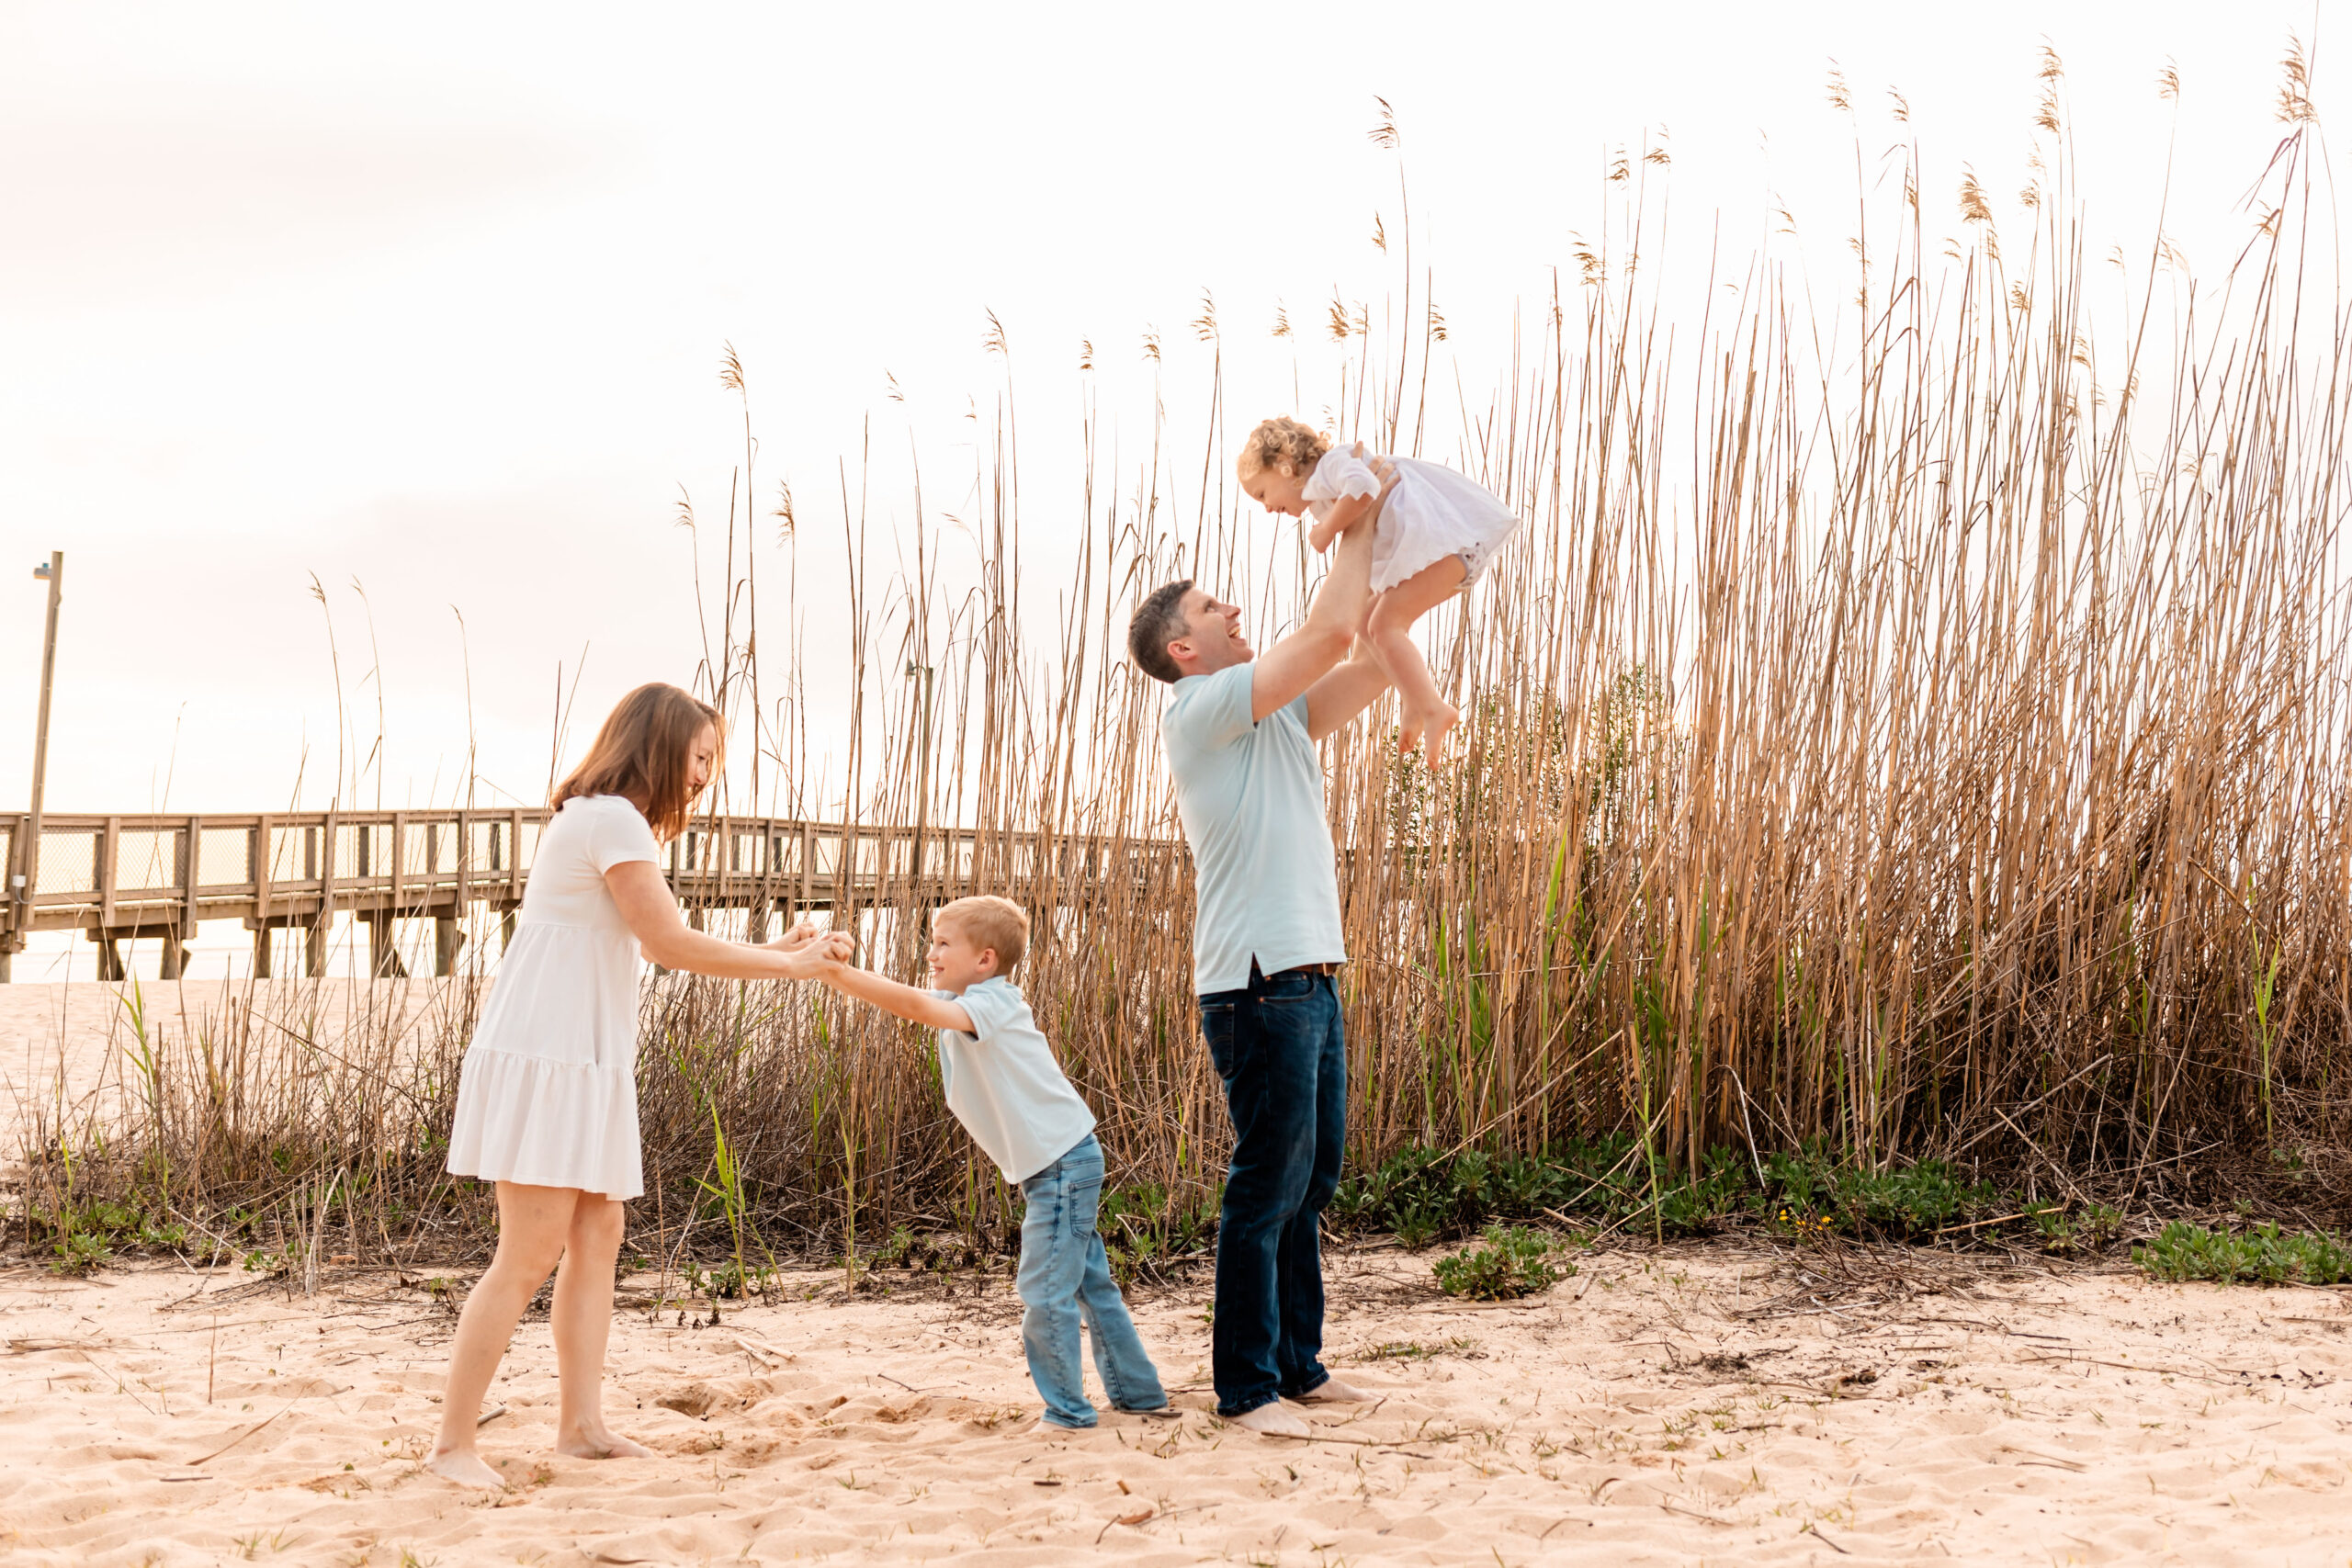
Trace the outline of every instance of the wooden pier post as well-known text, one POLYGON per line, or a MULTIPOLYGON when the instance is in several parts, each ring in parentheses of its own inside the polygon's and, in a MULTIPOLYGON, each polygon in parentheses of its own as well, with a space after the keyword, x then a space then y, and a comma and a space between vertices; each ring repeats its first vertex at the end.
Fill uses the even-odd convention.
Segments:
POLYGON ((274 978, 274 953, 270 928, 272 828, 270 817, 265 813, 248 835, 248 879, 254 888, 254 912, 250 922, 254 931, 253 976, 257 979, 274 978))

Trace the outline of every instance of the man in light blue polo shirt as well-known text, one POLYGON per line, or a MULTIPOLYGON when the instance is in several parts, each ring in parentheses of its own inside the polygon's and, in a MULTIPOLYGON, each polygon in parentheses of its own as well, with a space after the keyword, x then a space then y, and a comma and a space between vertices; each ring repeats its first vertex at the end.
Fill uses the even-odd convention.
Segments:
POLYGON ((1148 596, 1131 618, 1129 650, 1139 669, 1176 688, 1162 720, 1162 738, 1196 872, 1195 977, 1204 1038, 1224 1086, 1235 1133, 1218 1235, 1212 1367, 1220 1416, 1263 1433, 1305 1437, 1310 1428, 1279 1402, 1358 1401, 1368 1396, 1331 1377, 1319 1362, 1324 1305, 1317 1236, 1320 1213, 1338 1183, 1346 1126, 1345 1043, 1334 976, 1346 957, 1317 742, 1358 716, 1388 683, 1376 660, 1348 656, 1367 608, 1374 519, 1346 530, 1304 624, 1258 657, 1239 632, 1239 612, 1183 580, 1148 596))

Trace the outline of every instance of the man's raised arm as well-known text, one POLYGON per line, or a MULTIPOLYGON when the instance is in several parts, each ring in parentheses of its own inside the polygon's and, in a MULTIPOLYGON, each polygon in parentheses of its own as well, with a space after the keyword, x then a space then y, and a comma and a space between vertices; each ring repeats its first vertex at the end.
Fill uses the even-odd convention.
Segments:
MULTIPOLYGON (((1376 507, 1372 514, 1346 530, 1334 548, 1331 569, 1319 586, 1304 624, 1264 651, 1252 664, 1252 721, 1260 721, 1295 701, 1346 659, 1353 640, 1363 623, 1370 598, 1371 557, 1380 508, 1376 507)), ((1384 479, 1383 501, 1396 479, 1385 462, 1374 465, 1384 479)))

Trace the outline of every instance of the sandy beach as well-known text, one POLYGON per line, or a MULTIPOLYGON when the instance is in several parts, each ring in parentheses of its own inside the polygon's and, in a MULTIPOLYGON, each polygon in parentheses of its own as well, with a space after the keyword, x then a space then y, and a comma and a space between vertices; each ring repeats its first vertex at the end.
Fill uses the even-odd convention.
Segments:
POLYGON ((2056 1271, 1910 1256, 1802 1259, 1718 1243, 1587 1255, 1581 1272, 1533 1303, 1473 1307, 1440 1296, 1423 1258, 1379 1247, 1333 1258, 1332 1363, 1384 1397, 1354 1416, 1318 1412, 1315 1442, 1260 1438, 1216 1420, 1206 1387, 1206 1280, 1136 1292, 1137 1316, 1183 1412, 1172 1422, 1112 1415, 1094 1433, 1039 1438, 1017 1344, 1017 1305, 1001 1271, 979 1289, 876 1275, 892 1292, 846 1294, 836 1275, 794 1276, 788 1300, 725 1311, 718 1326, 626 1305, 615 1326, 611 1401, 617 1425, 662 1450, 658 1461, 589 1462, 549 1453, 556 1382, 546 1322, 526 1324, 494 1390, 483 1452, 510 1480, 504 1495, 466 1493, 422 1472, 452 1315, 416 1279, 356 1270, 307 1297, 233 1271, 152 1266, 73 1281, 22 1269, 0 1280, 0 1423, 10 1454, 0 1486, 0 1544, 25 1563, 689 1563, 725 1561, 1360 1564, 2026 1562, 2341 1563, 2352 1545, 2346 1458, 2352 1313, 2336 1292, 2153 1285, 2120 1269, 2056 1271))

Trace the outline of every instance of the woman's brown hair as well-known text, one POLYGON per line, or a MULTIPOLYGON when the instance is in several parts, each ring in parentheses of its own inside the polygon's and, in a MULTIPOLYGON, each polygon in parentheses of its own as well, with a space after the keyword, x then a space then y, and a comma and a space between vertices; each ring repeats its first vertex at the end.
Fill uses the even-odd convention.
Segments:
POLYGON ((628 693, 605 721, 588 753, 556 789, 550 805, 559 809, 572 797, 610 795, 626 796, 641 810, 658 840, 668 841, 684 829, 695 796, 689 784, 691 750, 701 730, 707 726, 716 732, 718 752, 712 761, 715 777, 723 756, 726 725, 717 710, 679 687, 652 682, 628 693))

